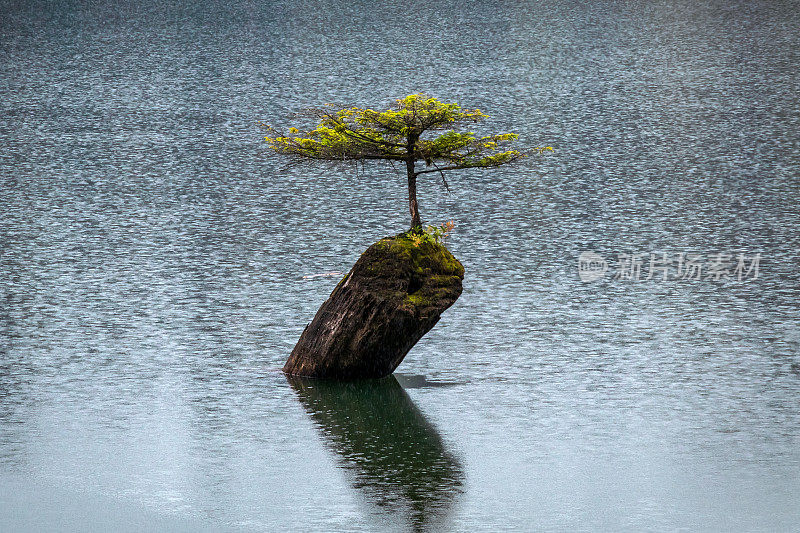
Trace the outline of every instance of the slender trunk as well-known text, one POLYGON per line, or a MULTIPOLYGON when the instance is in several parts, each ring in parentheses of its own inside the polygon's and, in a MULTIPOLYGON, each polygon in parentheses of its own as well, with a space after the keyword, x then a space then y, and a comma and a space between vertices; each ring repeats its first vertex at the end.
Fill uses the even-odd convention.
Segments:
POLYGON ((419 213, 416 191, 416 179, 414 154, 417 137, 413 136, 408 136, 407 150, 408 156, 406 160, 409 196, 409 205, 411 217, 411 231, 421 229, 422 224, 419 213))

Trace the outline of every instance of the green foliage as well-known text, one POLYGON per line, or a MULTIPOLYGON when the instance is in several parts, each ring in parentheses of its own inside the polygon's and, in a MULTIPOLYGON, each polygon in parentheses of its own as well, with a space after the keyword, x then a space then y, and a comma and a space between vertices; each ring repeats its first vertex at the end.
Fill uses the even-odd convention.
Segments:
POLYGON ((421 94, 415 94, 397 100, 394 106, 384 111, 354 107, 341 109, 330 106, 307 111, 308 115, 318 120, 318 125, 309 131, 291 127, 286 133, 268 126, 268 135, 264 138, 275 152, 304 159, 318 159, 331 161, 376 159, 394 161, 422 161, 435 169, 418 171, 413 174, 476 167, 495 167, 516 161, 528 154, 517 150, 506 149, 518 136, 512 132, 479 137, 473 132, 455 131, 458 126, 477 123, 489 116, 477 109, 462 109, 457 103, 446 103, 421 94))
POLYGON ((449 221, 438 226, 428 225, 424 228, 413 228, 402 235, 416 246, 419 246, 424 243, 433 244, 443 244, 449 234, 455 226, 454 221, 449 221))
POLYGON ((489 117, 478 109, 462 109, 457 103, 445 103, 422 94, 413 94, 395 101, 393 106, 384 111, 355 107, 340 109, 331 105, 306 111, 306 115, 319 122, 313 129, 303 130, 293 127, 284 131, 265 125, 268 133, 265 139, 275 153, 292 157, 298 160, 321 160, 334 162, 376 160, 404 162, 408 178, 411 237, 418 245, 424 242, 439 243, 447 233, 431 226, 423 231, 416 195, 416 179, 421 174, 439 172, 445 187, 449 189, 443 172, 457 169, 497 167, 512 163, 530 154, 554 150, 550 147, 533 148, 526 151, 511 149, 509 145, 519 138, 514 132, 480 136, 473 132, 460 130, 463 126, 476 124, 489 117), (424 162, 425 167, 420 171, 415 162, 424 162))

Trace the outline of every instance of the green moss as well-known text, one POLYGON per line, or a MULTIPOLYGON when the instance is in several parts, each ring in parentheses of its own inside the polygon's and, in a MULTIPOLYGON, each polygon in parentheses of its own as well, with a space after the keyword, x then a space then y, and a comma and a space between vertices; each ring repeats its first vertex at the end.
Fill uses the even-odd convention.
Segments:
POLYGON ((451 275, 433 275, 429 276, 427 280, 429 285, 433 287, 445 287, 450 286, 457 282, 455 278, 460 278, 460 276, 451 275))
MULTIPOLYGON (((461 291, 461 281, 464 275, 463 265, 442 245, 434 242, 420 242, 405 234, 381 239, 363 253, 351 275, 378 298, 397 302, 409 310, 415 312, 428 308, 437 308, 444 302, 454 300, 461 291)), ((346 281, 346 276, 339 285, 346 281)))
POLYGON ((405 299, 406 303, 413 305, 415 307, 423 307, 433 305, 433 301, 428 295, 417 293, 407 295, 405 299))
POLYGON ((407 234, 401 234, 395 237, 383 239, 380 241, 387 251, 398 260, 406 264, 417 274, 446 274, 458 276, 463 278, 464 272, 463 267, 444 245, 440 244, 427 242, 417 243, 407 234))

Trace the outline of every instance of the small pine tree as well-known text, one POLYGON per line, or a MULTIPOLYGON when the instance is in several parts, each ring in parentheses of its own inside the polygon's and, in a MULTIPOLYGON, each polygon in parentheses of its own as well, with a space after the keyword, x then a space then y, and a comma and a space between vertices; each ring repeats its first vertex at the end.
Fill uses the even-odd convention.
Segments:
POLYGON ((330 106, 309 110, 310 115, 320 121, 314 129, 303 131, 293 127, 284 132, 269 126, 266 140, 275 152, 301 159, 333 161, 352 161, 381 160, 405 163, 407 170, 411 231, 421 231, 422 224, 419 212, 416 190, 416 178, 422 174, 439 172, 444 182, 444 172, 460 169, 496 167, 512 163, 533 152, 541 152, 552 148, 536 148, 526 152, 505 148, 519 136, 511 132, 479 137, 472 131, 456 131, 467 124, 478 123, 489 116, 477 109, 467 110, 454 103, 445 103, 422 94, 414 94, 398 100, 394 106, 384 111, 378 111, 356 107, 340 109, 330 106), (425 162, 425 167, 418 169, 417 162, 425 162))

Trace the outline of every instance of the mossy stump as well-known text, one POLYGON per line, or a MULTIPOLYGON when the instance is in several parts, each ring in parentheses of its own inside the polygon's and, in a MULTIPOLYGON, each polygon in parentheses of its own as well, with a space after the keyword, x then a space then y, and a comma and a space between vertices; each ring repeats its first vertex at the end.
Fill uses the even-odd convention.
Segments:
POLYGON ((418 243, 405 234, 382 239, 368 248, 319 309, 311 323, 306 327, 283 369, 288 374, 312 377, 342 379, 379 378, 391 374, 414 345, 439 321, 441 313, 451 306, 461 294, 464 267, 443 245, 429 242, 418 243))

